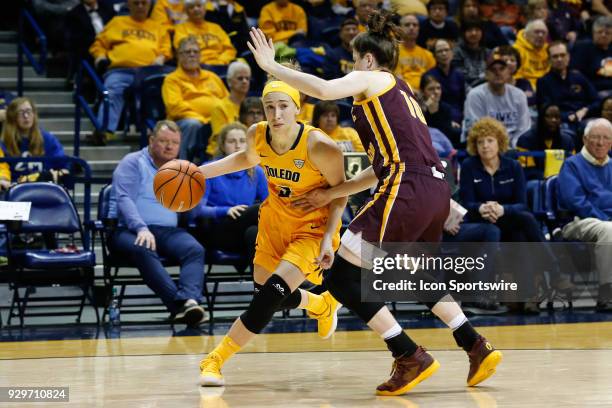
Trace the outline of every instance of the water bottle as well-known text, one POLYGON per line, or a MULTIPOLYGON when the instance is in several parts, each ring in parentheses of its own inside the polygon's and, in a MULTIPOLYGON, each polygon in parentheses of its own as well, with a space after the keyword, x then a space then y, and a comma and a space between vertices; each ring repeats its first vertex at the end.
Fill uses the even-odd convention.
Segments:
POLYGON ((119 302, 117 296, 117 292, 116 288, 113 288, 111 301, 108 307, 108 311, 109 321, 110 325, 115 326, 120 325, 120 315, 119 302))

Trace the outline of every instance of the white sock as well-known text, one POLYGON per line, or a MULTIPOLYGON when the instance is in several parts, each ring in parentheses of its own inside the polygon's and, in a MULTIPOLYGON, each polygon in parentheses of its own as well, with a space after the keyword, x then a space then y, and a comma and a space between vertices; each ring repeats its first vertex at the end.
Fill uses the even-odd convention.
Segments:
POLYGON ((388 330, 381 334, 381 337, 385 340, 389 339, 398 335, 402 332, 402 330, 401 326, 397 323, 393 326, 388 330))
POLYGON ((468 321, 468 320, 464 313, 461 313, 455 317, 447 324, 450 329, 454 331, 466 322, 468 321))

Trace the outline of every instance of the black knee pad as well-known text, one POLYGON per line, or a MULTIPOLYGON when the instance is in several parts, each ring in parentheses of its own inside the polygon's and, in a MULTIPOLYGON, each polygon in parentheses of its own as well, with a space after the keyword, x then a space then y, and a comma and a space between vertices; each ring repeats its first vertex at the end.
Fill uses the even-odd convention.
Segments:
POLYGON ((352 264, 341 257, 337 256, 332 267, 326 277, 325 282, 326 287, 337 300, 356 314, 365 322, 368 323, 377 312, 386 305, 382 302, 361 302, 361 268, 352 264))
MULTIPOLYGON (((445 296, 449 293, 443 290, 422 292, 424 291, 414 290, 412 294, 416 300, 427 306, 430 310, 445 296)), ((436 278, 428 273, 420 273, 419 278, 424 282, 431 284, 440 282, 436 278)))
POLYGON ((274 274, 266 281, 258 295, 254 296, 248 308, 240 317, 241 321, 247 329, 253 333, 259 333, 268 323, 274 314, 280 307, 282 303, 290 294, 290 289, 286 282, 280 277, 274 274))
MULTIPOLYGON (((281 302, 279 309, 276 311, 292 309, 298 308, 301 302, 302 296, 300 291, 301 290, 297 289, 293 292, 281 302)), ((264 286, 254 281, 254 296, 257 296, 261 291, 264 286)))

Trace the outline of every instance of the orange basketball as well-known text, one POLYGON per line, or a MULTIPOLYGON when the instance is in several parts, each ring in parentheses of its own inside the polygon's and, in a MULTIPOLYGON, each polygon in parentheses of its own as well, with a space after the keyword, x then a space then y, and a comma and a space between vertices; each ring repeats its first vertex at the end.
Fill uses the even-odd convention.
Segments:
POLYGON ((168 162, 161 167, 155 176, 153 186, 155 195, 157 199, 164 207, 176 212, 184 212, 193 208, 199 203, 203 196, 205 191, 205 179, 196 165, 186 160, 179 160, 175 159, 168 162))

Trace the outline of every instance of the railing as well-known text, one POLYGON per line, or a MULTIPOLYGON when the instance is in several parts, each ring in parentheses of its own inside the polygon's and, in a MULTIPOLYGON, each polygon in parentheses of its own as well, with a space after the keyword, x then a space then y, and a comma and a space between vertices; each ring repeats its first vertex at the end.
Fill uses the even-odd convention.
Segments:
POLYGON ((81 113, 83 110, 97 131, 102 131, 106 130, 108 124, 109 110, 109 92, 93 68, 86 60, 82 60, 77 71, 76 85, 74 97, 75 107, 74 155, 79 158, 80 152, 81 113), (102 96, 101 103, 101 108, 103 111, 102 121, 100 122, 87 101, 82 95, 83 79, 84 73, 90 77, 94 84, 98 93, 102 96))
POLYGON ((17 91, 19 96, 23 96, 23 77, 24 61, 23 56, 25 55, 37 74, 42 76, 45 72, 47 48, 47 40, 44 33, 31 14, 26 10, 22 8, 19 18, 18 62, 17 91), (26 44, 24 29, 26 23, 29 24, 36 34, 36 39, 40 48, 39 60, 37 61, 33 54, 26 44))
MULTIPOLYGON (((10 164, 12 168, 18 163, 42 163, 43 169, 58 168, 67 168, 73 171, 79 165, 83 172, 83 177, 78 177, 72 174, 66 179, 65 187, 69 190, 74 193, 74 184, 81 182, 84 186, 83 217, 83 225, 88 227, 91 217, 91 184, 97 181, 93 179, 91 169, 88 163, 81 158, 69 156, 57 157, 41 157, 0 157, 0 163, 5 162, 10 164)), ((83 240, 86 251, 90 249, 90 238, 89 231, 83 231, 83 240)))

